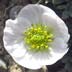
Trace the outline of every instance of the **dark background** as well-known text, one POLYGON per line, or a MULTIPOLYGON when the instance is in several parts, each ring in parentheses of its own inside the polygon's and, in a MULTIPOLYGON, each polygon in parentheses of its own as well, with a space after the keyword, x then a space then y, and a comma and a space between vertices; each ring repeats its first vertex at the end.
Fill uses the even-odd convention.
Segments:
MULTIPOLYGON (((28 72, 31 70, 29 70, 18 65, 13 61, 11 57, 6 51, 4 48, 3 43, 3 39, 2 41, 3 35, 3 30, 5 26, 5 21, 10 18, 14 19, 18 13, 20 9, 24 6, 28 4, 34 4, 38 2, 41 4, 42 4, 49 7, 55 11, 59 17, 61 17, 65 22, 68 27, 70 35, 70 39, 68 43, 69 49, 68 53, 60 60, 56 63, 53 65, 47 66, 48 70, 48 72, 72 72, 72 0, 39 0, 41 1, 35 0, 0 0, 0 60, 5 64, 7 68, 4 68, 3 65, 0 65, 0 72, 28 72)), ((40 72, 42 72, 41 68, 40 70, 37 70, 36 72, 40 72)), ((35 72, 34 70, 30 72, 35 72)))

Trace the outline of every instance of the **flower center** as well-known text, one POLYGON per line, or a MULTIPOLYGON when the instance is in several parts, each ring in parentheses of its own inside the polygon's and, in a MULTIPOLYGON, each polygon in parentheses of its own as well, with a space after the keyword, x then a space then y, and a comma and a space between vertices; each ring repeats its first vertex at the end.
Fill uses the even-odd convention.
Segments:
POLYGON ((52 29, 47 26, 40 24, 31 24, 33 25, 29 28, 23 33, 24 37, 23 38, 25 43, 29 46, 28 50, 33 51, 39 52, 40 50, 40 52, 47 51, 49 49, 51 41, 52 42, 53 42, 54 36, 52 32, 52 29))

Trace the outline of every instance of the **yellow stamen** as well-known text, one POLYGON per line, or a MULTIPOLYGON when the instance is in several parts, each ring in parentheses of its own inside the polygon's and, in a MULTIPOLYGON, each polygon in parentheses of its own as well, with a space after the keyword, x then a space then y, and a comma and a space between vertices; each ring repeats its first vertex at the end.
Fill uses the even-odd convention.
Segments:
POLYGON ((52 42, 54 38, 53 39, 54 36, 51 30, 49 29, 48 31, 48 26, 45 26, 41 24, 33 24, 35 25, 31 25, 33 26, 29 28, 24 32, 23 33, 24 36, 23 40, 27 43, 25 44, 29 45, 29 49, 27 50, 36 51, 42 51, 40 52, 46 51, 49 47, 50 43, 52 42))

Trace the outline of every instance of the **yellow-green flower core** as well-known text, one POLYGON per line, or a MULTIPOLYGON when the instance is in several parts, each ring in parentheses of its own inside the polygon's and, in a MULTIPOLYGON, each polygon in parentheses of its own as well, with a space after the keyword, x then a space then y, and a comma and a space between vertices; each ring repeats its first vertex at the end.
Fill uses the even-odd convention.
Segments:
POLYGON ((53 42, 54 34, 53 36, 52 29, 47 26, 40 24, 31 24, 33 25, 29 28, 23 33, 24 37, 24 39, 23 37, 24 41, 28 46, 29 47, 28 50, 33 51, 39 52, 40 50, 40 52, 47 51, 49 49, 51 41, 52 42, 53 42))

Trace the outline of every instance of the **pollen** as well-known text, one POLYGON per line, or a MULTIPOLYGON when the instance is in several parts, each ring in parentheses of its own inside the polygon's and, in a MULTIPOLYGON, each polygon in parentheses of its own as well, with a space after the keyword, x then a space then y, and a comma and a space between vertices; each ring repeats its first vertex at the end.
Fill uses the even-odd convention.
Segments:
POLYGON ((35 48, 35 45, 32 45, 32 48, 35 48))
POLYGON ((45 46, 43 45, 45 44, 41 44, 41 47, 45 46))
POLYGON ((47 31, 44 31, 45 34, 47 34, 47 31))
POLYGON ((37 49, 39 49, 39 46, 37 46, 37 49))
POLYGON ((37 31, 36 27, 34 30, 37 31))
POLYGON ((28 47, 28 50, 36 52, 43 52, 49 49, 51 41, 52 43, 54 39, 54 36, 52 31, 51 31, 49 27, 41 24, 31 24, 33 25, 24 32, 23 33, 23 37, 24 41, 28 47), (49 29, 48 30, 48 28, 49 28, 49 29))
POLYGON ((46 45, 45 48, 48 48, 48 45, 46 45))
POLYGON ((31 31, 32 30, 35 28, 31 27, 31 31))
POLYGON ((53 40, 52 39, 48 39, 48 42, 52 42, 53 40))

